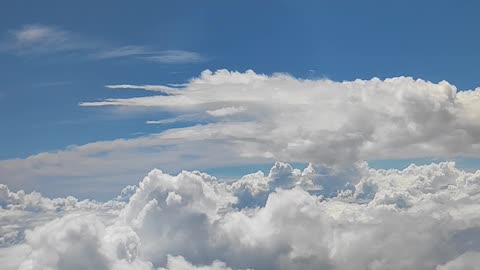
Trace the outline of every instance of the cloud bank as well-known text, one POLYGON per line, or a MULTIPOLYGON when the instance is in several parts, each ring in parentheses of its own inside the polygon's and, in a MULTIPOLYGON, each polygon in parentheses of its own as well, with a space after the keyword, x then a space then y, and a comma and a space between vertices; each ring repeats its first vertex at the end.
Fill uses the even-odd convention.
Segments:
MULTIPOLYGON (((405 77, 337 82, 329 80, 301 80, 282 74, 267 76, 248 71, 244 73, 221 70, 214 73, 206 71, 186 84, 165 86, 124 84, 106 86, 113 89, 135 88, 160 92, 155 96, 85 102, 81 106, 121 106, 125 109, 139 107, 169 112, 174 118, 153 120, 148 124, 161 124, 202 118, 202 123, 133 139, 120 139, 70 147, 62 151, 38 154, 24 159, 0 161, 0 176, 11 186, 27 186, 34 183, 48 190, 55 188, 49 181, 39 181, 54 176, 93 177, 107 174, 114 178, 108 185, 119 182, 116 176, 160 164, 162 169, 235 165, 277 159, 293 162, 311 162, 304 170, 294 169, 289 163, 277 162, 267 175, 259 171, 229 182, 198 171, 183 171, 174 175, 154 168, 137 186, 127 186, 120 194, 108 202, 80 201, 74 197, 49 199, 37 193, 13 192, 5 185, 0 185, 0 264, 6 269, 47 269, 51 270, 100 269, 178 270, 191 269, 213 270, 262 269, 371 269, 408 269, 431 270, 476 269, 480 255, 480 171, 468 172, 460 169, 451 161, 422 166, 412 165, 402 170, 383 170, 371 168, 361 160, 430 157, 480 157, 480 90, 460 91, 447 82, 434 83, 405 77)), ((94 187, 99 188, 107 183, 98 181, 94 187)))
POLYGON ((211 124, 168 131, 168 138, 227 140, 240 156, 273 158, 283 160, 334 164, 359 160, 431 157, 478 157, 480 152, 480 89, 457 92, 456 87, 444 81, 436 83, 404 77, 385 79, 357 80, 349 82, 337 82, 329 80, 303 80, 280 74, 269 76, 249 71, 243 73, 220 70, 214 73, 207 70, 201 76, 178 88, 163 86, 138 86, 120 85, 107 87, 114 88, 139 88, 162 91, 165 95, 119 99, 108 99, 96 102, 83 102, 80 106, 113 106, 158 108, 176 114, 196 114, 200 117, 211 116, 211 124))
POLYGON ((174 176, 154 169, 136 186, 128 186, 117 199, 103 203, 88 201, 78 202, 73 198, 49 200, 38 194, 15 193, 2 186, 0 196, 0 217, 2 224, 14 224, 9 218, 22 216, 14 226, 2 226, 2 240, 17 233, 15 240, 3 240, 0 250, 0 263, 10 269, 167 269, 172 270, 195 269, 383 269, 475 269, 480 253, 480 172, 467 172, 457 169, 454 163, 449 162, 420 166, 412 165, 403 170, 374 170, 362 161, 344 169, 323 165, 310 165, 301 171, 286 163, 277 162, 266 176, 261 172, 250 174, 232 182, 224 182, 205 173, 184 171, 174 176))

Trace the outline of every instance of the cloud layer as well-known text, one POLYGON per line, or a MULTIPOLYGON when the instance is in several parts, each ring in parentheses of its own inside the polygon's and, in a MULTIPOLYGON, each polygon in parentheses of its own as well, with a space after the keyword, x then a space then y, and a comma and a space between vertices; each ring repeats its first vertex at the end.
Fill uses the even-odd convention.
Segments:
POLYGON ((202 119, 202 123, 133 139, 121 139, 75 146, 53 153, 43 153, 26 158, 0 162, 0 176, 14 190, 34 183, 48 190, 56 188, 51 181, 52 177, 94 177, 100 175, 113 177, 111 182, 97 182, 95 188, 119 183, 117 176, 160 165, 164 168, 236 165, 278 159, 311 163, 303 170, 295 169, 288 163, 276 162, 268 174, 257 172, 232 181, 226 181, 198 171, 183 171, 175 176, 154 168, 137 186, 128 186, 117 196, 108 202, 80 201, 73 197, 49 199, 38 193, 13 192, 5 185, 0 185, 0 264, 6 269, 46 269, 50 270, 101 269, 175 270, 194 269, 210 270, 257 269, 371 269, 400 269, 438 270, 475 269, 480 255, 480 171, 469 172, 458 169, 453 162, 434 163, 426 166, 412 165, 402 170, 376 170, 359 160, 429 157, 478 157, 480 152, 480 90, 459 91, 447 82, 433 83, 406 77, 338 82, 327 80, 303 80, 280 74, 269 76, 248 71, 244 73, 221 70, 214 73, 208 71, 184 85, 157 86, 153 85, 108 85, 113 89, 136 88, 160 92, 155 96, 85 102, 81 106, 121 106, 125 109, 136 107, 166 111, 174 118, 153 120, 150 125, 202 119))
MULTIPOLYGON (((131 269, 293 269, 474 269, 480 254, 480 171, 470 173, 458 169, 450 162, 420 166, 412 165, 403 170, 376 170, 361 162, 342 169, 325 165, 310 165, 302 171, 294 168, 286 163, 277 162, 267 175, 258 172, 227 183, 205 173, 184 171, 174 176, 153 169, 136 187, 127 187, 117 199, 104 203, 86 201, 78 202, 72 198, 50 200, 35 194, 14 193, 2 186, 0 216, 2 224, 14 224, 9 218, 15 215, 29 217, 17 220, 18 227, 28 228, 14 241, 4 241, 0 253, 0 263, 10 269, 131 269)), ((3 239, 23 229, 2 226, 3 239)))
POLYGON ((141 89, 154 92, 158 95, 125 99, 112 99, 81 103, 82 106, 119 106, 125 114, 130 109, 150 110, 154 113, 161 111, 158 118, 148 120, 146 124, 166 125, 181 122, 183 127, 135 138, 93 142, 85 145, 73 146, 54 152, 39 153, 26 158, 0 161, 0 179, 13 190, 38 190, 59 196, 72 195, 64 191, 75 186, 78 193, 88 194, 95 191, 85 190, 84 179, 104 184, 96 187, 96 191, 111 193, 141 177, 144 172, 154 167, 160 167, 165 171, 175 173, 183 169, 207 169, 217 167, 272 163, 275 159, 290 162, 309 162, 343 166, 361 160, 428 158, 449 159, 459 157, 480 157, 480 90, 457 91, 456 87, 446 82, 435 83, 405 77, 337 82, 329 80, 302 80, 284 74, 264 75, 248 71, 243 73, 220 70, 216 72, 205 71, 198 77, 180 85, 140 85, 122 84, 105 86, 112 89, 141 89), (67 179, 73 179, 69 182, 59 181, 52 187, 52 179, 67 179), (160 118, 168 111, 169 118, 160 118))

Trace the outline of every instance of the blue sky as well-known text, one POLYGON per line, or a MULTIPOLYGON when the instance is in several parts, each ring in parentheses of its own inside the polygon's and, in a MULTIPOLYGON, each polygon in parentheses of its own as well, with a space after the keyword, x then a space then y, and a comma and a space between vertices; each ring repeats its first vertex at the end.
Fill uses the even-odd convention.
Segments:
MULTIPOLYGON (((461 90, 472 89, 480 85, 480 58, 478 30, 478 1, 194 1, 143 1, 137 4, 130 1, 19 1, 3 2, 0 9, 0 83, 0 123, 2 127, 0 159, 24 158, 36 154, 64 149, 70 145, 81 145, 97 141, 136 137, 176 127, 192 125, 196 121, 158 125, 146 125, 144 121, 168 117, 168 113, 154 110, 122 111, 116 108, 80 107, 78 103, 109 98, 125 98, 139 96, 139 90, 114 91, 103 86, 112 84, 147 84, 160 85, 184 83, 207 69, 213 70, 222 69, 244 71, 251 68, 257 73, 271 74, 282 71, 298 78, 315 79, 327 78, 336 81, 404 76, 410 76, 436 82, 446 80, 461 90), (31 28, 47 30, 63 40, 25 46, 14 42, 15 33, 31 28)), ((141 95, 153 95, 149 91, 141 95)))

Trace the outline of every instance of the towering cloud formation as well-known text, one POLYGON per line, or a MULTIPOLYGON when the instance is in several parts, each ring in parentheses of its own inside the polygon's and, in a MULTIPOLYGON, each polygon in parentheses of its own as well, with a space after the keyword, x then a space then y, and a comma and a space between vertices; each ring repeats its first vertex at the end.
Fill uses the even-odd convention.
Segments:
POLYGON ((249 71, 243 73, 220 70, 214 73, 206 69, 200 76, 177 89, 165 86, 149 87, 163 91, 164 95, 119 99, 109 99, 97 102, 84 102, 81 106, 129 106, 156 107, 182 115, 196 114, 199 118, 210 117, 211 124, 169 131, 162 136, 169 139, 196 140, 215 140, 230 144, 242 156, 272 157, 283 160, 330 163, 342 163, 365 159, 433 157, 479 156, 480 150, 480 90, 457 92, 456 87, 444 81, 437 84, 422 80, 403 77, 381 80, 377 78, 347 82, 337 82, 329 80, 301 80, 282 74, 268 76, 249 71))
POLYGON ((117 200, 128 200, 126 204, 116 200, 104 203, 60 199, 50 200, 35 194, 14 193, 3 187, 0 199, 2 207, 0 214, 2 224, 13 216, 23 216, 16 228, 2 226, 2 235, 19 234, 15 241, 4 241, 0 253, 0 263, 8 269, 112 269, 166 269, 170 270, 199 269, 207 270, 250 269, 474 269, 480 255, 480 171, 470 173, 457 169, 454 163, 443 163, 420 166, 412 165, 403 170, 377 170, 369 168, 366 163, 358 163, 346 169, 311 164, 303 170, 294 169, 289 164, 277 162, 267 176, 260 172, 245 176, 233 182, 223 182, 205 173, 184 171, 174 177, 159 170, 152 170, 137 187, 128 187, 117 200), (24 220, 29 220, 26 232, 22 233, 24 220))

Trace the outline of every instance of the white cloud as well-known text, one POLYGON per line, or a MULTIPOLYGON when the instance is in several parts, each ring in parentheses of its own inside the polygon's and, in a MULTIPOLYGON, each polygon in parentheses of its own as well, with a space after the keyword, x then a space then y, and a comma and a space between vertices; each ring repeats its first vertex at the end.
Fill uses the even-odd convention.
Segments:
POLYGON ((214 73, 205 70, 199 78, 195 78, 183 86, 133 85, 124 84, 106 86, 113 89, 136 88, 164 92, 160 95, 123 99, 110 99, 98 102, 84 102, 81 106, 97 106, 116 105, 128 112, 129 107, 166 111, 173 114, 172 118, 146 121, 150 124, 165 124, 179 122, 195 122, 199 124, 136 138, 96 142, 78 146, 72 146, 60 151, 42 153, 25 158, 0 161, 0 178, 14 190, 20 189, 49 191, 58 196, 63 195, 74 186, 78 195, 100 192, 117 192, 124 186, 141 177, 143 172, 154 167, 160 167, 168 172, 175 173, 182 169, 205 169, 218 167, 269 163, 276 159, 291 162, 308 162, 340 165, 362 160, 432 157, 449 159, 456 157, 480 157, 480 90, 460 91, 446 82, 434 83, 402 77, 383 80, 376 79, 347 82, 336 82, 328 80, 302 80, 283 75, 265 76, 249 71, 244 73, 221 71, 214 73), (53 179, 73 179, 67 184, 63 181, 47 189, 45 185, 53 179), (91 181, 103 184, 92 191, 84 182, 91 181))
POLYGON ((137 46, 129 45, 131 46, 126 46, 108 49, 108 50, 98 52, 96 55, 97 58, 104 59, 123 57, 131 56, 135 56, 149 54, 149 49, 143 46, 137 46))
POLYGON ((196 266, 187 261, 181 256, 168 256, 168 260, 167 267, 165 268, 161 268, 158 270, 233 270, 229 267, 223 262, 217 260, 213 262, 209 265, 196 266))
MULTIPOLYGON (((279 158, 291 161, 313 161, 305 170, 295 169, 287 163, 277 162, 267 175, 257 172, 233 181, 223 181, 204 173, 184 171, 176 175, 154 169, 136 186, 127 186, 115 200, 103 203, 66 198, 48 199, 38 193, 12 192, 5 186, 0 186, 0 264, 8 269, 190 269, 372 269, 463 269, 475 266, 480 249, 480 171, 468 172, 459 169, 451 162, 420 166, 412 165, 403 170, 375 170, 359 159, 471 156, 478 157, 480 151, 479 90, 459 92, 447 82, 434 83, 402 77, 393 79, 345 82, 300 80, 284 75, 265 76, 249 71, 245 73, 221 71, 213 73, 207 71, 181 88, 160 96, 109 100, 81 104, 85 106, 103 106, 108 105, 161 108, 174 114, 177 119, 191 115, 209 116, 210 123, 171 130, 138 138, 99 142, 69 148, 53 153, 43 153, 26 158, 0 162, 0 178, 15 190, 23 186, 38 186, 48 190, 59 188, 51 184, 52 177, 112 177, 111 182, 99 181, 92 186, 97 189, 106 184, 118 183, 122 175, 157 166, 169 171, 182 167, 193 168, 253 163, 279 158)), ((113 88, 134 88, 131 84, 113 88)))
POLYGON ((242 156, 271 156, 279 160, 328 163, 350 162, 361 159, 383 159, 433 157, 449 158, 461 156, 478 158, 480 151, 480 107, 480 90, 457 92, 456 87, 444 81, 436 83, 404 77, 385 79, 357 80, 349 82, 337 82, 329 80, 302 80, 281 74, 267 76, 248 71, 243 73, 220 70, 214 73, 207 71, 179 89, 170 89, 169 95, 141 97, 122 99, 108 99, 97 102, 83 102, 80 106, 99 106, 152 107, 178 114, 208 114, 215 117, 236 116, 232 118, 222 118, 219 123, 190 128, 191 136, 185 136, 189 129, 169 130, 169 138, 177 137, 187 140, 197 140, 198 136, 212 140, 229 138, 229 141, 241 142, 235 150, 242 156), (238 127, 236 132, 229 132, 234 126, 238 127))
POLYGON ((205 61, 207 59, 199 53, 193 51, 177 50, 162 50, 164 51, 153 50, 144 46, 131 46, 126 46, 114 48, 98 52, 95 56, 100 59, 105 59, 123 57, 135 57, 149 61, 161 63, 166 64, 175 64, 196 63, 205 61))
POLYGON ((10 191, 6 185, 0 184, 0 248, 21 242, 26 230, 41 225, 52 219, 63 216, 68 213, 80 213, 93 212, 102 217, 107 218, 116 215, 117 211, 123 208, 124 203, 116 200, 104 203, 88 200, 81 201, 71 196, 64 198, 49 199, 36 192, 26 193, 22 190, 15 192, 10 191))
POLYGON ((65 39, 67 34, 65 32, 61 31, 51 28, 43 26, 33 25, 29 25, 18 31, 14 33, 16 40, 19 42, 28 44, 29 43, 33 43, 42 42, 46 40, 49 41, 61 41, 65 39))
POLYGON ((177 89, 172 87, 160 85, 138 85, 123 84, 119 85, 106 85, 105 87, 112 89, 140 89, 150 91, 154 91, 163 92, 169 94, 175 94, 177 89))
POLYGON ((195 63, 206 61, 205 57, 196 52, 180 50, 168 50, 160 52, 147 56, 141 57, 144 59, 149 61, 162 63, 167 64, 195 63))
POLYGON ((176 118, 166 118, 168 119, 156 120, 148 120, 144 123, 149 124, 168 124, 175 123, 181 121, 180 119, 176 118))
POLYGON ((92 42, 87 42, 77 35, 57 27, 42 25, 26 25, 18 29, 11 31, 9 39, 4 41, 1 46, 2 50, 5 50, 20 54, 46 54, 70 51, 87 50, 92 48, 96 45, 92 42))
MULTIPOLYGON (((369 168, 366 163, 357 163, 344 169, 323 165, 310 165, 302 171, 284 163, 276 163, 267 176, 260 172, 249 175, 228 184, 204 173, 184 171, 175 176, 152 170, 137 187, 128 187, 124 195, 130 196, 127 204, 119 211, 115 210, 107 217, 98 213, 108 205, 116 209, 111 202, 80 211, 61 211, 56 220, 50 217, 27 230, 23 238, 0 249, 0 263, 10 269, 56 269, 165 269, 172 270, 195 269, 211 270, 242 269, 455 269, 474 269, 480 249, 480 195, 480 171, 470 173, 457 169, 454 163, 443 163, 420 166, 413 165, 403 170, 377 170, 369 168)), ((9 199, 0 210, 0 220, 16 211, 21 211, 35 219, 46 216, 49 210, 33 212, 32 208, 12 206, 25 203, 9 199)), ((14 224, 24 226, 22 219, 14 224)))
POLYGON ((178 50, 158 50, 152 49, 146 46, 133 45, 115 46, 99 39, 91 38, 54 26, 36 24, 31 25, 25 25, 17 29, 10 31, 9 36, 0 43, 0 51, 9 52, 21 55, 40 55, 66 53, 76 53, 89 58, 100 60, 126 57, 147 60, 165 64, 194 63, 200 62, 207 59, 198 52, 178 50))
POLYGON ((223 108, 222 108, 214 110, 208 110, 206 111, 207 113, 208 114, 215 117, 222 117, 232 115, 243 112, 247 109, 244 107, 225 107, 223 108))
MULTIPOLYGON (((124 186, 131 184, 141 178, 144 172, 156 167, 160 167, 166 171, 174 173, 182 169, 195 169, 272 162, 264 158, 254 158, 238 156, 230 147, 233 143, 205 143, 205 131, 198 127, 198 141, 185 141, 180 138, 170 137, 169 133, 156 134, 130 139, 120 139, 112 141, 102 141, 79 146, 72 146, 62 151, 41 153, 22 159, 0 160, 0 180, 14 190, 24 189, 31 190, 39 190, 47 193, 51 196, 66 196, 75 192, 76 196, 89 197, 96 195, 115 194, 124 186), (181 160, 189 160, 188 164, 181 164, 181 160)), ((184 136, 190 136, 191 129, 186 129, 184 136)), ((230 131, 235 132, 236 127, 230 131)))

